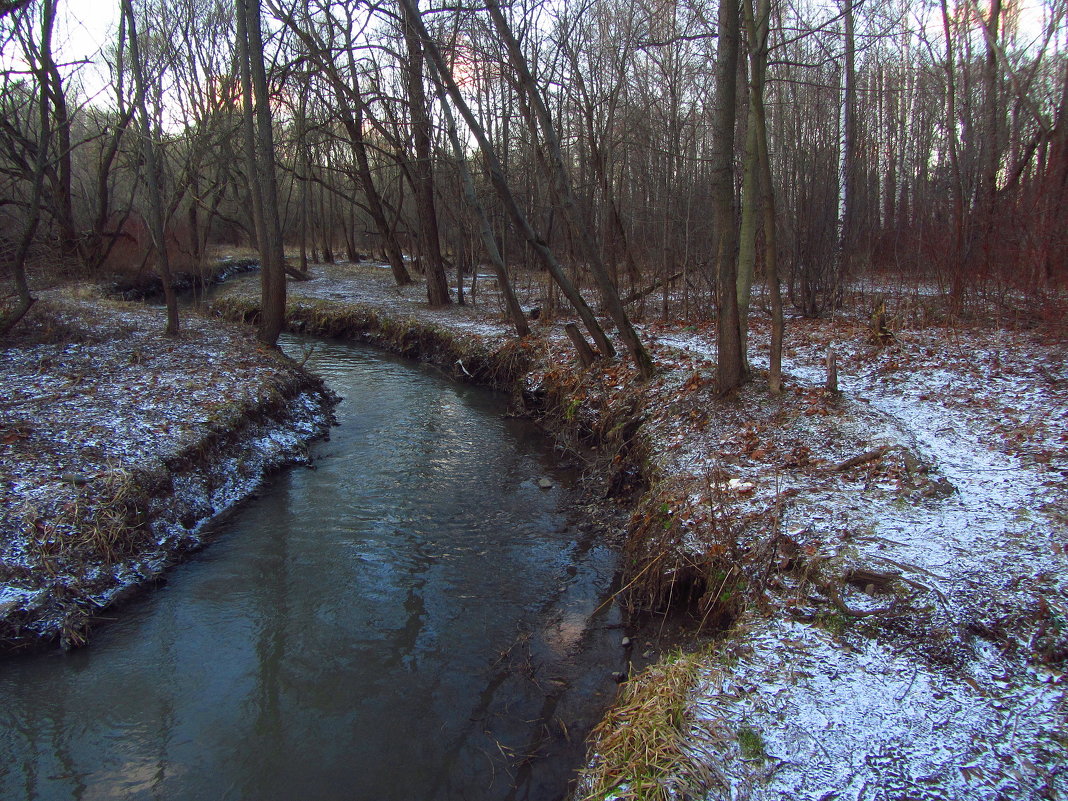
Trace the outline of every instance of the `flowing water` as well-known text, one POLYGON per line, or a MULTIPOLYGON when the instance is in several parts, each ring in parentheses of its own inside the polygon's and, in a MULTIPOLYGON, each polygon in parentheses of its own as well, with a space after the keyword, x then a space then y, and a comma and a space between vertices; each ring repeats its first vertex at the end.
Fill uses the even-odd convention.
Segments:
MULTIPOLYGON (((609 672, 623 668, 618 615, 604 600, 610 594, 617 557, 569 516, 570 476, 554 467, 553 453, 529 423, 504 418, 501 397, 446 381, 431 371, 358 346, 319 342, 309 362, 343 398, 330 440, 315 446, 315 469, 296 468, 275 476, 253 500, 219 527, 211 546, 169 574, 167 584, 119 611, 84 650, 0 660, 0 799, 374 799, 552 799, 562 797, 571 771, 581 763, 583 737, 615 693, 609 672)), ((290 338, 285 347, 299 353, 304 345, 290 338)))

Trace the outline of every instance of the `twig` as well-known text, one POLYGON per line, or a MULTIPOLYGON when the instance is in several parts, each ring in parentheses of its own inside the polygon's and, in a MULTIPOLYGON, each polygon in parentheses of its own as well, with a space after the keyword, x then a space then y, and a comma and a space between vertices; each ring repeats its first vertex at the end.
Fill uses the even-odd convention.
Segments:
POLYGON ((900 696, 895 699, 896 702, 901 702, 908 694, 911 690, 919 671, 920 667, 919 668, 918 664, 914 671, 911 679, 908 685, 905 690, 900 696))

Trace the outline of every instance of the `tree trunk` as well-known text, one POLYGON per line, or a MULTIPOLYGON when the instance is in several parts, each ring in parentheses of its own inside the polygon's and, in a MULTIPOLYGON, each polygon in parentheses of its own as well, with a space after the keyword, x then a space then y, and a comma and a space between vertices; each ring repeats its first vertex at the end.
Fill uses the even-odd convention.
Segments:
POLYGON ((843 18, 845 46, 839 126, 839 196, 836 253, 836 268, 831 287, 832 297, 837 296, 840 282, 846 279, 852 272, 857 235, 856 206, 856 84, 854 28, 854 0, 844 0, 843 18))
POLYGON ((956 91, 956 69, 954 47, 954 40, 947 0, 940 0, 941 12, 946 53, 946 93, 945 128, 947 135, 951 174, 953 248, 949 257, 951 276, 959 275, 965 248, 967 221, 965 207, 963 176, 960 164, 956 91))
POLYGON ((308 228, 310 224, 309 182, 310 178, 310 157, 307 139, 307 104, 308 82, 306 77, 301 94, 296 125, 296 132, 298 153, 300 193, 299 206, 300 223, 299 264, 301 272, 308 273, 308 228))
POLYGON ((141 120, 142 148, 146 174, 145 178, 149 204, 149 229, 164 292, 167 314, 165 333, 170 336, 177 335, 179 328, 179 319, 177 301, 173 286, 166 236, 166 224, 163 207, 163 194, 161 166, 159 161, 152 121, 147 108, 146 91, 135 18, 131 0, 122 0, 122 10, 126 16, 132 66, 135 85, 135 103, 141 120))
POLYGON ((246 124, 254 123, 255 132, 250 164, 253 193, 259 195, 262 312, 258 336, 261 342, 274 347, 284 325, 286 298, 286 282, 283 246, 279 221, 272 124, 261 30, 259 0, 237 0, 237 32, 243 84, 245 88, 246 124), (253 106, 254 115, 247 110, 253 106))
MULTIPOLYGON (((769 391, 773 394, 781 393, 781 359, 783 332, 783 316, 778 274, 777 226, 775 197, 770 165, 764 96, 767 66, 771 0, 755 0, 756 10, 754 14, 753 0, 742 0, 750 67, 749 123, 748 143, 752 150, 747 152, 746 174, 750 191, 755 192, 752 204, 761 208, 763 216, 765 271, 769 292, 772 318, 769 375, 769 391)), ((748 235, 746 215, 743 210, 742 245, 751 248, 754 262, 756 247, 756 227, 755 220, 747 224, 753 230, 748 235)), ((742 295, 739 291, 741 345, 744 360, 747 344, 747 323, 743 315, 748 306, 748 292, 742 308, 742 295)), ((742 281, 743 254, 739 253, 739 286, 742 281)), ((750 215, 755 216, 755 210, 750 208, 750 200, 745 200, 750 215)))
MULTIPOLYGON (((760 184, 758 161, 757 128, 755 103, 754 74, 751 68, 750 73, 749 102, 745 154, 743 171, 737 269, 737 301, 739 320, 739 343, 743 359, 743 374, 750 374, 747 359, 748 329, 748 318, 752 287, 755 277, 757 243, 759 230, 761 198, 762 192, 757 189, 760 184)), ((743 4, 748 4, 751 0, 741 0, 743 4)))
POLYGON ((408 56, 406 79, 415 153, 415 161, 412 168, 423 260, 427 283, 428 301, 431 306, 444 306, 451 302, 447 280, 440 250, 440 239, 435 205, 430 123, 423 79, 423 48, 418 35, 411 22, 411 15, 419 15, 417 0, 401 4, 405 43, 408 56))
POLYGON ((737 248, 738 236, 735 221, 734 178, 734 155, 739 39, 739 0, 719 0, 719 29, 715 78, 717 106, 713 118, 711 168, 711 195, 715 233, 715 259, 717 282, 717 389, 722 395, 739 386, 744 379, 737 297, 737 248))
POLYGON ((74 217, 72 194, 73 172, 71 134, 71 122, 61 75, 51 53, 51 47, 41 49, 40 55, 45 76, 45 87, 53 115, 51 130, 56 139, 55 169, 51 174, 51 209, 59 234, 60 251, 64 257, 81 259, 80 239, 74 217))
POLYGON ((981 245, 986 269, 991 269, 990 259, 996 258, 993 252, 994 241, 997 237, 995 216, 998 190, 998 175, 1001 165, 1003 134, 1000 83, 1000 73, 997 53, 999 42, 1002 7, 1002 0, 991 0, 989 20, 982 26, 987 46, 983 75, 983 109, 985 120, 984 130, 981 139, 981 163, 980 190, 978 194, 978 222, 982 237, 981 245))
POLYGON ((383 254, 390 265, 397 286, 411 285, 412 281, 404 262, 403 253, 395 234, 387 219, 381 196, 375 186, 367 150, 362 131, 364 123, 361 103, 362 99, 354 98, 350 107, 346 91, 335 85, 335 94, 339 102, 342 122, 348 135, 349 144, 356 162, 357 175, 367 203, 367 208, 380 238, 383 254))

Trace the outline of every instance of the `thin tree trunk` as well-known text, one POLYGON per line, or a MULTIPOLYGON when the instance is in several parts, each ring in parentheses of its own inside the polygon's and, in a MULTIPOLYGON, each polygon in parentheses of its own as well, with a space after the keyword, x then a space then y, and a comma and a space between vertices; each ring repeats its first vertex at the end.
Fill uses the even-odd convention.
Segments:
POLYGON ((179 322, 177 300, 173 285, 166 238, 161 167, 158 156, 152 122, 147 108, 146 93, 135 18, 131 0, 122 0, 122 10, 126 13, 132 70, 135 83, 135 103, 141 119, 142 148, 146 174, 146 187, 149 203, 149 229, 163 288, 167 312, 166 335, 173 336, 179 332, 179 322))
POLYGON ((498 0, 487 0, 487 8, 498 32, 505 44, 511 64, 542 131, 554 175, 554 186, 564 215, 599 288, 604 307, 615 324, 637 368, 642 381, 650 379, 655 372, 651 357, 643 345, 620 300, 618 290, 603 262, 598 248, 590 235, 590 226, 579 211, 561 149, 559 138, 547 107, 528 67, 524 56, 501 11, 498 0))
POLYGON ((255 195, 259 195, 262 312, 258 336, 264 344, 274 346, 284 325, 286 297, 286 282, 284 256, 278 213, 277 189, 275 175, 273 134, 260 23, 259 0, 237 0, 237 31, 246 109, 245 120, 247 127, 254 119, 255 129, 253 140, 250 162, 251 177, 255 195))
POLYGON ((1064 67, 1061 99, 1053 133, 1051 139, 1047 161, 1046 173, 1043 178, 1043 224, 1040 229, 1042 279, 1048 283, 1052 283, 1058 271, 1068 260, 1068 242, 1063 225, 1068 195, 1068 61, 1064 67))
POLYGON ((715 258, 717 281, 717 391, 726 393, 740 385, 744 379, 737 297, 737 249, 738 235, 735 222, 734 179, 734 154, 739 36, 739 0, 719 0, 719 29, 715 79, 717 105, 713 118, 711 195, 715 230, 715 258))
MULTIPOLYGON (((343 122, 349 135, 350 146, 356 159, 358 176, 367 201, 369 212, 382 240, 382 248, 391 268, 397 286, 406 286, 413 282, 404 262, 403 252, 392 228, 388 221, 381 197, 374 183, 366 145, 363 138, 364 116, 364 102, 358 86, 349 86, 342 82, 335 71, 327 70, 320 60, 322 67, 333 84, 343 115, 343 122)), ((354 55, 350 47, 347 54, 349 68, 353 75, 357 75, 354 55)))
POLYGON ((393 230, 388 221, 381 197, 374 183, 366 146, 363 140, 362 130, 363 122, 362 110, 358 104, 355 108, 348 108, 342 95, 338 92, 338 99, 344 104, 342 121, 348 133, 350 146, 356 160, 357 172, 362 190, 367 201, 367 207, 382 242, 382 249, 391 268, 397 286, 405 286, 413 283, 405 265, 402 250, 393 230))
POLYGON ((415 153, 415 161, 412 168, 423 260, 427 283, 428 302, 432 306, 444 306, 451 302, 448 285, 440 250, 440 238, 434 196, 434 182, 430 126, 423 77, 423 48, 410 17, 419 15, 417 0, 401 4, 404 36, 408 57, 406 79, 415 153))
POLYGON ((945 127, 952 175, 951 190, 953 209, 953 251, 950 257, 951 261, 950 268, 955 277, 960 271, 960 265, 964 255, 966 237, 966 220, 963 178, 960 163, 957 116, 956 85, 956 70, 952 30, 947 0, 941 0, 941 11, 946 52, 946 94, 945 127))
POLYGON ((991 0, 989 21, 982 26, 987 46, 984 68, 984 102, 985 130, 982 137, 981 187, 978 199, 980 229, 982 233, 982 249, 987 270, 991 267, 989 260, 993 257, 992 248, 997 235, 995 213, 998 189, 998 174, 1001 166, 1002 132, 1000 78, 997 53, 1003 0, 991 0))
POLYGON ((263 201, 257 179, 258 175, 255 130, 255 118, 251 72, 248 65, 249 55, 245 4, 255 0, 235 0, 236 12, 237 44, 243 103, 241 132, 243 148, 245 152, 245 169, 251 220, 251 245, 261 253, 261 262, 263 261, 262 208, 263 201))
POLYGON ((763 213, 765 267, 772 317, 769 376, 769 392, 776 395, 781 393, 781 359, 784 324, 778 273, 777 224, 776 204, 770 164, 764 96, 768 51, 768 41, 771 10, 771 0, 756 0, 756 14, 753 13, 752 0, 742 0, 748 41, 751 79, 750 100, 752 142, 755 148, 756 187, 759 187, 759 200, 763 213))
POLYGON ((308 229, 310 222, 309 185, 310 173, 310 157, 307 140, 307 104, 308 84, 306 79, 299 104, 297 124, 297 146, 299 155, 300 207, 300 223, 299 264, 301 272, 308 273, 308 229))
MULTIPOLYGON (((743 373, 749 375, 749 366, 747 362, 748 320, 752 288, 755 277, 756 255, 761 206, 761 197, 758 161, 758 156, 755 89, 753 85, 755 78, 751 68, 745 154, 742 183, 737 276, 737 301, 739 320, 739 342, 743 360, 743 373)), ((750 0, 741 0, 743 4, 748 4, 750 0)))
POLYGON ((832 298, 837 296, 840 282, 851 275, 857 236, 856 210, 856 84, 854 26, 854 0, 844 0, 845 6, 843 13, 845 48, 840 111, 839 172, 839 195, 835 274, 832 283, 832 298))
POLYGON ((51 182, 52 212, 59 231, 60 252, 66 257, 82 257, 79 235, 74 217, 72 188, 73 172, 71 133, 71 122, 61 75, 49 48, 41 48, 40 56, 45 77, 45 89, 53 112, 52 133, 56 138, 55 167, 51 182))

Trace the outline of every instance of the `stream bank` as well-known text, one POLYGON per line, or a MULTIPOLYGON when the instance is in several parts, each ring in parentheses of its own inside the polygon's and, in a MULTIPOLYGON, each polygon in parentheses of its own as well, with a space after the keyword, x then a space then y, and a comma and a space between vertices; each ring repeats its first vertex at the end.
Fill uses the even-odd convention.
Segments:
MULTIPOLYGON (((432 362, 454 377, 510 387, 522 411, 535 410, 600 480, 607 503, 626 519, 625 598, 633 610, 688 607, 698 632, 721 631, 718 639, 625 684, 625 695, 594 739, 582 797, 613 798, 640 791, 657 798, 818 797, 841 792, 852 798, 1055 798, 1066 793, 1068 750, 1064 664, 1068 653, 1066 570, 1068 377, 1062 338, 1042 332, 950 323, 923 294, 886 303, 891 341, 872 343, 867 319, 791 320, 785 354, 787 393, 770 399, 759 379, 767 322, 752 319, 751 357, 758 377, 729 400, 715 398, 711 325, 646 324, 640 327, 661 371, 642 387, 626 365, 614 361, 579 370, 559 325, 539 320, 537 337, 516 344, 487 290, 476 308, 427 309, 419 286, 394 289, 381 269, 321 264, 310 282, 291 286, 291 310, 298 325, 332 325, 432 362), (821 365, 829 346, 839 353, 842 395, 822 391, 821 365), (651 741, 660 745, 651 764, 633 760, 651 741), (621 742, 613 733, 640 732, 654 739, 621 742)), ((255 314, 256 283, 238 279, 218 307, 248 319, 255 314)), ((85 377, 77 369, 34 391, 35 399, 74 398, 85 377)), ((32 433, 30 424, 5 427, 3 445, 16 447, 32 433)), ((51 366, 47 353, 19 379, 29 387, 51 366)), ((147 351, 134 347, 122 353, 136 367, 147 351)), ((196 395, 196 387, 170 387, 169 396, 196 395)), ((42 327, 65 337, 62 319, 42 327)), ((886 297, 883 288, 860 287, 859 292, 886 297)))
POLYGON ((24 656, 0 662, 0 793, 4 799, 177 798, 333 799, 356 796, 392 801, 413 799, 560 799, 583 756, 583 741, 616 691, 611 672, 626 669, 619 609, 606 601, 614 589, 619 557, 574 507, 575 478, 534 423, 506 415, 501 394, 443 379, 437 371, 362 345, 282 336, 281 348, 306 363, 341 395, 330 440, 312 444, 312 469, 282 470, 213 530, 212 544, 169 575, 166 585, 126 606, 118 620, 96 632, 89 648, 24 656))
POLYGON ((266 475, 284 466, 306 460, 308 442, 327 435, 334 400, 322 381, 278 353, 262 349, 248 332, 186 313, 180 335, 165 338, 160 310, 102 300, 91 287, 71 287, 44 292, 15 337, 5 340, 0 381, 5 415, 0 432, 0 647, 25 650, 55 643, 68 647, 84 644, 95 619, 157 580, 167 568, 201 546, 206 525, 252 493, 266 475))

